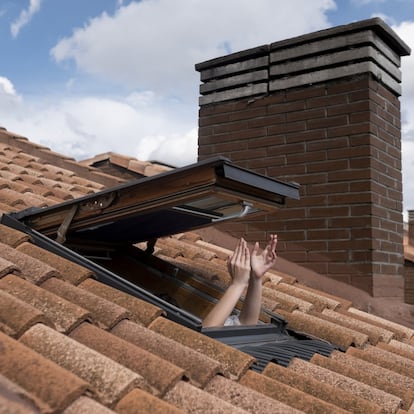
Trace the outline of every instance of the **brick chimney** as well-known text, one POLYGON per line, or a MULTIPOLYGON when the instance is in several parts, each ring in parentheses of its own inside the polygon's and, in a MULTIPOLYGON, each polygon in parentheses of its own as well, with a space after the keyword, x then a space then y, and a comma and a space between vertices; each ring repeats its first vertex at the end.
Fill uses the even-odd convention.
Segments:
POLYGON ((408 242, 410 246, 414 246, 414 210, 409 210, 408 213, 408 242))
POLYGON ((238 164, 267 175, 287 181, 295 181, 301 185, 301 201, 291 200, 277 214, 254 220, 231 223, 220 227, 236 236, 244 235, 249 240, 266 240, 270 232, 277 232, 281 241, 278 249, 281 256, 334 279, 353 285, 375 296, 403 298, 403 239, 400 106, 401 85, 400 57, 410 53, 410 49, 381 19, 375 18, 261 46, 195 65, 201 76, 199 122, 199 160, 218 154, 225 155, 238 164))

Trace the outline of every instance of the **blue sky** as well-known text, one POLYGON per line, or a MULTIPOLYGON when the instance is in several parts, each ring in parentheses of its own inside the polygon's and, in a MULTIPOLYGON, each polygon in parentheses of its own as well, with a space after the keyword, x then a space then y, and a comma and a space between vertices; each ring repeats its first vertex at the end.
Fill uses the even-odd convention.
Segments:
MULTIPOLYGON (((179 166, 196 161, 199 74, 194 70, 194 64, 232 52, 376 16, 382 17, 414 51, 414 2, 410 0, 275 0, 148 0, 141 1, 121 0, 0 0, 0 125, 64 154, 82 159, 108 151, 123 153, 142 159, 156 159, 179 166)), ((414 209, 414 56, 403 58, 403 94, 402 99, 403 143, 404 209, 414 209)))

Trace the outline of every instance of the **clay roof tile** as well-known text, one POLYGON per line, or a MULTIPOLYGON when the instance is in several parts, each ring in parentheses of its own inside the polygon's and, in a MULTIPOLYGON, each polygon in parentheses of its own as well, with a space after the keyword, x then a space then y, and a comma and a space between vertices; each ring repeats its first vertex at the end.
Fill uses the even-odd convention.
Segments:
POLYGON ((22 243, 29 240, 29 236, 26 234, 17 230, 11 228, 7 226, 0 224, 0 238, 2 242, 3 243, 8 245, 11 247, 16 247, 22 243))
POLYGON ((22 277, 34 283, 39 284, 48 279, 55 276, 60 276, 56 269, 15 249, 12 248, 6 244, 0 243, 0 249, 2 253, 3 258, 16 265, 16 266, 21 273, 22 277))
POLYGON ((338 329, 336 324, 322 319, 317 316, 304 313, 296 310, 291 313, 278 310, 278 313, 287 320, 291 328, 301 332, 305 332, 316 337, 330 342, 338 346, 344 347, 345 349, 354 344, 356 346, 361 347, 368 342, 368 336, 349 328, 338 329))
POLYGON ((83 323, 70 334, 70 337, 96 351, 108 357, 122 365, 139 374, 145 380, 140 384, 140 388, 155 395, 162 395, 178 381, 184 377, 184 370, 162 358, 153 354, 152 353, 99 328, 88 323, 83 323))
POLYGON ((13 381, 0 374, 0 412, 4 413, 23 414, 47 414, 52 412, 52 410, 47 404, 43 402, 13 381))
POLYGON ((0 280, 0 288, 4 291, 14 296, 41 311, 49 322, 50 321, 59 332, 68 332, 78 325, 83 321, 87 320, 90 316, 86 310, 44 289, 13 275, 8 275, 0 280))
POLYGON ((281 402, 266 396, 257 391, 242 385, 234 381, 229 380, 221 376, 215 376, 204 389, 211 394, 228 402, 233 405, 243 409, 250 413, 273 414, 298 414, 302 412, 281 402))
POLYGON ((42 324, 38 324, 27 330, 20 340, 23 344, 79 377, 88 383, 91 390, 96 393, 99 402, 110 407, 111 407, 121 398, 135 386, 139 386, 141 379, 139 375, 124 367, 107 357, 64 335, 42 324))
POLYGON ((97 402, 91 398, 84 396, 82 396, 77 399, 61 413, 63 414, 89 414, 93 413, 106 414, 115 414, 115 412, 108 408, 97 402))
POLYGON ((33 325, 41 322, 47 324, 47 320, 42 312, 31 305, 10 294, 3 290, 0 290, 0 327, 2 331, 15 338, 17 338, 33 325))
POLYGON ((236 349, 217 341, 202 334, 171 321, 163 317, 159 317, 149 325, 149 328, 157 332, 186 346, 204 354, 220 363, 224 373, 232 378, 238 378, 254 363, 254 358, 236 349))
POLYGON ((145 301, 135 297, 90 278, 88 278, 79 285, 79 287, 88 291, 104 299, 109 300, 122 307, 128 310, 130 314, 130 319, 131 319, 146 326, 159 316, 163 315, 163 310, 160 308, 145 301))
POLYGON ((336 312, 329 309, 325 309, 320 316, 335 323, 341 326, 347 327, 368 335, 371 344, 376 344, 380 341, 388 342, 394 337, 394 333, 385 329, 368 323, 351 317, 342 312, 336 312))
POLYGON ((316 365, 323 367, 337 373, 356 380, 362 383, 369 385, 385 392, 386 394, 394 396, 400 399, 402 403, 402 407, 408 408, 412 403, 414 399, 414 389, 410 390, 406 388, 402 387, 400 383, 389 381, 388 377, 384 377, 378 374, 377 370, 371 370, 368 362, 366 366, 363 365, 359 366, 354 362, 359 362, 352 357, 341 353, 344 358, 342 359, 326 357, 316 353, 311 359, 311 362, 316 365))
POLYGON ((129 317, 129 312, 124 308, 112 302, 95 295, 83 289, 81 289, 65 281, 55 278, 50 278, 42 284, 42 288, 83 308, 89 311, 93 321, 108 330, 121 320, 129 317))
MULTIPOLYGON (((329 370, 298 358, 293 358, 290 363, 288 368, 296 373, 296 378, 310 378, 318 383, 330 386, 321 392, 328 392, 324 399, 328 398, 332 398, 332 402, 339 406, 352 412, 372 413, 377 412, 394 413, 401 406, 401 399, 397 397, 368 385, 329 370)), ((272 364, 273 369, 276 364, 272 364)), ((264 372, 266 374, 267 367, 264 372)), ((278 369, 274 374, 279 371, 278 369)))
POLYGON ((9 262, 9 261, 4 259, 0 257, 0 278, 7 275, 8 274, 15 274, 20 275, 21 273, 17 266, 13 263, 9 262))
POLYGON ((387 368, 367 359, 361 357, 362 351, 354 348, 349 348, 346 353, 335 351, 331 354, 331 358, 344 364, 376 375, 380 378, 386 379, 391 383, 403 389, 414 391, 414 379, 406 376, 392 369, 387 368))
POLYGON ((49 265, 58 271, 60 279, 64 275, 65 280, 75 285, 76 285, 94 274, 88 269, 64 258, 39 247, 31 243, 23 242, 17 248, 17 250, 40 261, 49 265))
POLYGON ((305 392, 301 391, 265 375, 262 375, 250 370, 246 372, 244 376, 240 379, 240 383, 246 386, 262 393, 267 396, 299 410, 309 413, 319 413, 342 414, 348 413, 348 411, 310 395, 305 392))
POLYGON ((115 407, 117 413, 122 414, 134 414, 138 413, 145 414, 184 414, 184 411, 175 406, 157 398, 142 390, 135 388, 122 398, 115 407))
POLYGON ((168 392, 164 398, 166 401, 180 408, 189 414, 196 413, 206 413, 217 414, 221 413, 238 414, 247 413, 247 411, 241 409, 196 387, 186 382, 180 381, 168 392))
POLYGON ((164 336, 147 328, 135 324, 127 320, 123 320, 110 331, 115 335, 159 356, 184 369, 191 382, 197 386, 203 387, 220 369, 220 365, 217 361, 178 342, 164 336))
POLYGON ((0 354, 0 364, 2 374, 34 395, 49 406, 55 411, 60 412, 73 401, 85 392, 87 388, 87 383, 83 380, 33 350, 21 343, 0 332, 0 342, 2 346, 2 351, 0 354))

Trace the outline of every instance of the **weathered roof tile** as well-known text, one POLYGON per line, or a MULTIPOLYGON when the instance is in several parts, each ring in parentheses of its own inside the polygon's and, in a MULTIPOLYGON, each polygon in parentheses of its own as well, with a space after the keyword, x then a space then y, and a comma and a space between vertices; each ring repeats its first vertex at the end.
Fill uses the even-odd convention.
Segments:
POLYGON ((59 332, 68 332, 84 321, 91 317, 88 311, 44 289, 13 275, 8 275, 0 280, 0 289, 18 298, 42 312, 47 320, 50 321, 59 332))
POLYGON ((184 414, 184 411, 166 402, 161 400, 142 390, 136 388, 131 391, 119 401, 115 408, 117 413, 122 414, 134 414, 138 413, 147 414, 184 414))
POLYGON ((37 323, 48 323, 42 312, 29 304, 8 293, 4 290, 0 290, 0 330, 17 339, 21 334, 32 326, 37 323))
MULTIPOLYGON (((369 386, 356 380, 331 371, 330 370, 297 358, 293 358, 290 363, 288 368, 296 373, 296 377, 290 380, 301 382, 301 378, 309 378, 320 383, 335 388, 330 392, 327 388, 327 393, 323 399, 330 398, 333 403, 354 413, 359 412, 364 413, 369 412, 371 413, 383 411, 387 413, 394 413, 401 406, 401 399, 383 391, 379 390, 372 386, 369 386), (340 390, 344 392, 337 392, 340 390)), ((272 376, 276 375, 276 379, 281 379, 277 376, 280 370, 278 369, 274 371, 272 376)), ((263 373, 268 374, 268 366, 263 373)), ((271 364, 271 368, 275 368, 275 364, 271 364)))
POLYGON ((0 413, 29 414, 51 413, 52 409, 48 405, 13 381, 0 374, 0 413))
POLYGON ((20 339, 23 344, 81 378, 88 383, 90 388, 96 393, 99 401, 105 405, 112 406, 129 391, 140 384, 141 380, 140 376, 127 368, 122 366, 109 358, 58 332, 41 324, 37 324, 28 330, 20 339))
POLYGON ((254 358, 229 346, 219 342, 197 332, 169 320, 163 317, 159 317, 149 325, 149 328, 165 336, 206 355, 211 358, 218 361, 221 365, 224 373, 233 378, 239 378, 250 366, 253 362, 254 358))
POLYGON ((111 332, 123 339, 128 341, 159 356, 184 369, 191 382, 197 386, 202 387, 220 370, 220 365, 217 361, 178 342, 164 336, 147 328, 135 324, 125 319, 115 326, 111 332))
POLYGON ((0 342, 1 346, 0 359, 0 373, 16 383, 48 405, 54 410, 61 411, 73 401, 85 392, 87 388, 87 383, 75 375, 56 364, 49 359, 39 354, 28 347, 0 332, 0 342))
POLYGON ((184 370, 161 358, 141 348, 110 333, 96 327, 88 323, 83 323, 68 336, 106 356, 137 373, 145 380, 146 384, 141 383, 139 387, 156 395, 162 395, 184 376, 184 370))
POLYGON ((21 275, 26 279, 36 284, 39 284, 48 279, 55 276, 59 276, 59 273, 55 269, 48 265, 2 243, 0 243, 0 249, 2 253, 2 257, 10 262, 15 264, 21 275))
MULTIPOLYGON (((263 374, 287 385, 295 388, 303 392, 326 402, 342 408, 353 413, 382 413, 382 408, 362 398, 356 393, 352 394, 344 390, 340 383, 335 385, 322 381, 315 375, 311 374, 304 364, 303 372, 296 372, 294 359, 287 368, 271 363, 268 364, 263 372, 263 374)), ((298 365, 305 361, 299 360, 298 365)))
POLYGON ((243 409, 250 413, 273 414, 298 414, 302 412, 285 404, 264 395, 252 389, 218 375, 213 378, 205 388, 206 391, 228 402, 233 405, 243 409))
POLYGON ((247 413, 247 411, 238 408, 231 404, 204 391, 199 389, 188 383, 180 381, 168 392, 164 398, 166 401, 180 408, 190 414, 202 413, 221 414, 238 414, 247 413))
POLYGON ((414 389, 410 390, 401 386, 401 384, 398 380, 393 382, 388 380, 388 377, 381 376, 371 365, 370 367, 368 362, 367 365, 358 365, 358 361, 349 356, 341 353, 343 359, 325 357, 315 353, 311 360, 313 364, 329 369, 329 370, 353 379, 381 390, 400 399, 403 407, 408 408, 414 400, 414 389))
POLYGON ((63 414, 90 414, 94 413, 105 414, 115 414, 115 412, 108 408, 97 402, 91 398, 84 396, 82 396, 77 399, 61 413, 63 414))
POLYGON ((42 288, 83 308, 88 310, 94 322, 108 330, 121 320, 129 317, 129 313, 126 309, 121 307, 116 304, 77 287, 69 283, 56 278, 51 278, 42 284, 42 288))
POLYGON ((305 392, 296 389, 265 375, 261 375, 253 371, 247 371, 245 375, 241 378, 240 383, 262 393, 267 396, 302 411, 309 413, 317 413, 344 414, 348 412, 348 411, 329 403, 321 400, 310 395, 305 392))
POLYGON ((306 332, 310 335, 326 340, 336 345, 346 348, 352 345, 360 347, 368 342, 368 337, 367 335, 348 328, 337 329, 337 325, 331 322, 322 319, 315 315, 306 314, 296 310, 291 313, 284 312, 277 310, 288 322, 291 328, 302 332, 306 332))
POLYGON ((31 243, 25 242, 27 243, 21 243, 17 248, 17 250, 42 262, 47 264, 57 270, 59 273, 58 277, 62 278, 63 273, 65 276, 65 280, 75 285, 76 285, 94 274, 86 268, 48 251, 37 246, 31 243))
POLYGON ((159 316, 163 314, 163 310, 160 308, 145 301, 135 297, 90 278, 88 278, 79 285, 79 287, 88 291, 106 300, 111 301, 129 311, 131 319, 146 326, 159 316))

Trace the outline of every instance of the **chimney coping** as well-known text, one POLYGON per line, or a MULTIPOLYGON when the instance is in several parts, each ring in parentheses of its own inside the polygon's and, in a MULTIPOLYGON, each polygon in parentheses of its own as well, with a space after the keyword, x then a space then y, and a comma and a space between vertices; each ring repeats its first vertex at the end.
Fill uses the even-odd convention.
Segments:
POLYGON ((240 61, 250 58, 265 55, 273 51, 284 48, 307 43, 307 42, 346 35, 357 32, 361 32, 367 30, 372 30, 396 53, 402 56, 408 56, 411 52, 411 48, 380 18, 376 17, 371 19, 362 20, 357 22, 325 29, 315 32, 279 41, 234 53, 202 62, 195 65, 195 69, 200 72, 210 68, 240 61))
POLYGON ((367 30, 372 30, 383 40, 397 53, 401 56, 408 56, 411 52, 411 48, 380 18, 379 17, 363 20, 357 22, 326 29, 284 40, 275 42, 269 45, 271 51, 295 44, 296 45, 306 43, 312 40, 320 40, 326 38, 330 38, 343 35, 347 35, 355 32, 359 32, 367 30))

